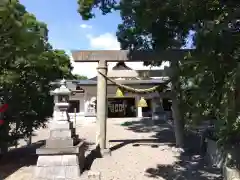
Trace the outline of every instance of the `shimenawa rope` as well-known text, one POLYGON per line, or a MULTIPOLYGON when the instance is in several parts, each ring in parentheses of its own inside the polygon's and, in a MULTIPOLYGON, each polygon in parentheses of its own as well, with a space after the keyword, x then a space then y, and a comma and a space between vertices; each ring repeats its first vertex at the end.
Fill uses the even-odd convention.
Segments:
POLYGON ((119 83, 112 79, 106 76, 100 72, 98 70, 98 73, 105 77, 108 80, 114 84, 122 89, 127 91, 129 92, 142 94, 144 93, 148 93, 155 92, 161 90, 163 85, 166 85, 172 81, 170 80, 168 80, 163 83, 163 84, 156 86, 150 87, 152 88, 142 89, 136 89, 129 86, 124 85, 119 83))

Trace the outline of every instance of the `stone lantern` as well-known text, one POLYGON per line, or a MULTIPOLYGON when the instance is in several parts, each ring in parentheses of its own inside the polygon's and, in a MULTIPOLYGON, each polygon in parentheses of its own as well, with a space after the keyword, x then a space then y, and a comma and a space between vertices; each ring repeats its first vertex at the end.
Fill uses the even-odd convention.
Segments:
POLYGON ((68 103, 71 92, 66 86, 66 81, 63 79, 60 83, 60 87, 51 92, 51 95, 54 95, 55 103, 53 118, 49 126, 50 131, 50 135, 46 142, 45 146, 40 148, 35 151, 39 155, 36 168, 34 172, 34 179, 47 179, 51 180, 62 179, 78 179, 83 168, 85 156, 84 155, 85 148, 84 147, 84 142, 80 141, 78 137, 75 133, 72 122, 70 122, 67 110, 70 104, 68 103))
POLYGON ((69 105, 68 100, 69 102, 69 97, 71 93, 71 92, 66 86, 66 82, 64 79, 60 81, 60 87, 55 89, 55 90, 50 92, 50 94, 54 96, 54 104, 55 102, 53 117, 53 121, 60 121, 59 124, 62 121, 69 121, 69 117, 67 112, 69 105))

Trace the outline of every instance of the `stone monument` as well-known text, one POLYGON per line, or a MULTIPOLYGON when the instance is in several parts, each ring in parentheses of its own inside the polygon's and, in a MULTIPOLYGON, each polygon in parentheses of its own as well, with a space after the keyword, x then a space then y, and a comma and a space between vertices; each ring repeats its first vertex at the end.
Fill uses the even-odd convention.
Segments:
POLYGON ((55 96, 55 109, 53 115, 53 119, 50 125, 50 135, 46 142, 45 146, 40 148, 35 151, 39 155, 37 163, 33 176, 33 180, 45 179, 50 180, 77 179, 79 178, 84 165, 84 153, 85 149, 84 146, 84 142, 79 140, 78 136, 77 136, 73 127, 73 123, 70 122, 67 110, 69 106, 68 100, 71 92, 66 86, 66 81, 63 79, 60 83, 60 88, 56 88, 53 92, 52 90, 50 94, 55 96))

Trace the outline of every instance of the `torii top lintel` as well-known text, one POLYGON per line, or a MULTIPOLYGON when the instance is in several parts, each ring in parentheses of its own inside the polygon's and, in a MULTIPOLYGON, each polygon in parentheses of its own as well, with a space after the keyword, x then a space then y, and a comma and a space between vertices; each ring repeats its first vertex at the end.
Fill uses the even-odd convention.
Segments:
POLYGON ((146 61, 173 61, 182 59, 185 55, 191 51, 192 50, 186 49, 173 49, 171 50, 167 50, 155 52, 153 51, 133 51, 131 52, 127 50, 76 50, 72 51, 73 60, 76 62, 94 62, 103 61, 114 62, 127 61, 131 62, 146 61))

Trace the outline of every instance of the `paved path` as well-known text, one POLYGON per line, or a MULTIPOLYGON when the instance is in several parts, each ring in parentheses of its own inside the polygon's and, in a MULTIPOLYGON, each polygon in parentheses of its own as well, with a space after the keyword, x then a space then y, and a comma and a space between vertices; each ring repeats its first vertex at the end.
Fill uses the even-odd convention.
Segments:
MULTIPOLYGON (((112 155, 104 158, 100 158, 94 159, 92 163, 90 158, 88 157, 90 171, 86 170, 83 174, 81 179, 86 179, 90 173, 95 174, 101 173, 101 180, 115 180, 119 179, 130 180, 148 180, 152 179, 169 180, 175 179, 178 180, 201 180, 220 179, 213 170, 204 166, 199 156, 193 153, 187 153, 184 155, 180 155, 173 146, 174 141, 173 133, 166 124, 155 124, 150 121, 152 120, 134 121, 132 119, 128 119, 127 121, 108 119, 108 134, 107 132, 108 145, 112 150, 112 155)), ((13 171, 8 170, 7 174, 11 174, 5 179, 10 180, 27 180, 31 178, 31 173, 36 162, 36 156, 29 149, 30 155, 26 158, 15 158, 13 162, 8 161, 5 165, 0 164, 0 174, 11 166, 13 166, 13 171), (14 163, 21 164, 14 167, 14 163)), ((90 144, 95 142, 96 136, 96 123, 83 124, 79 123, 77 126, 76 131, 80 137, 86 140, 90 144)), ((47 129, 38 131, 38 136, 33 138, 33 142, 47 138, 48 134, 47 129)))

